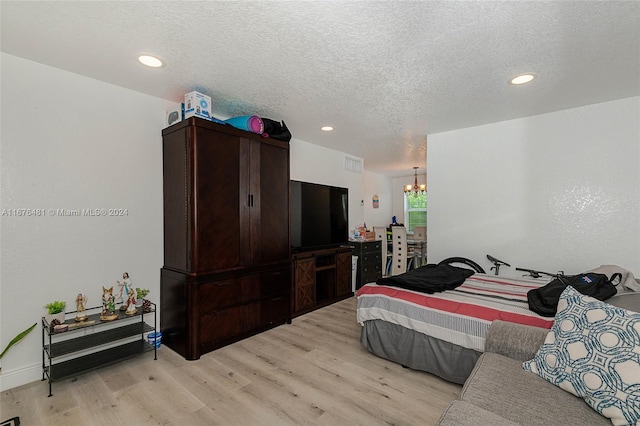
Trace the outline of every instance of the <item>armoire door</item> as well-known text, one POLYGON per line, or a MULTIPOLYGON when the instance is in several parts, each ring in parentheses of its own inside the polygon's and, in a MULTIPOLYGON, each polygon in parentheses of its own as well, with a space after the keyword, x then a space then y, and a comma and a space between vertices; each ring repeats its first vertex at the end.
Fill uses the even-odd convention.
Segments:
POLYGON ((263 142, 260 151, 260 210, 257 240, 260 250, 260 263, 286 260, 290 259, 289 220, 289 187, 290 183, 289 168, 289 150, 263 142))
POLYGON ((192 246, 193 272, 203 272, 231 268, 241 265, 241 250, 240 241, 241 219, 239 214, 240 196, 240 138, 201 127, 192 127, 194 134, 194 160, 193 203, 196 212, 194 221, 191 225, 193 242, 192 246))
POLYGON ((285 261, 290 258, 289 226, 289 150, 281 146, 276 142, 243 140, 248 157, 247 195, 240 195, 247 199, 246 212, 241 205, 241 217, 246 218, 249 227, 241 229, 241 244, 245 246, 246 264, 251 265, 257 265, 267 263, 285 261))

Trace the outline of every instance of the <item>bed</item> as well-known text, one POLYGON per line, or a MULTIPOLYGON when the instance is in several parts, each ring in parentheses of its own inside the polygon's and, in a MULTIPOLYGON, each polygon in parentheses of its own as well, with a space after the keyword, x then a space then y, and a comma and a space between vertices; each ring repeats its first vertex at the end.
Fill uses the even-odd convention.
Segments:
POLYGON ((496 319, 550 329, 554 318, 541 317, 528 309, 526 294, 529 290, 543 286, 551 279, 519 279, 476 273, 467 278, 462 284, 454 289, 431 294, 399 287, 369 283, 360 288, 357 293, 357 320, 362 325, 361 342, 371 353, 413 369, 429 372, 451 382, 462 384, 469 375, 484 348, 485 335, 492 321, 496 319))

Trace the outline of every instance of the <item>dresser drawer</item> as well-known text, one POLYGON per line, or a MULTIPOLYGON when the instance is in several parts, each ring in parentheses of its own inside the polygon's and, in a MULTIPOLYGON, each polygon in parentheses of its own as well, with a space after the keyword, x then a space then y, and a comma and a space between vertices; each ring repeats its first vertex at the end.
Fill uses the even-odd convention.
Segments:
POLYGON ((358 258, 358 261, 364 266, 368 265, 381 264, 381 252, 377 252, 375 253, 369 253, 362 256, 358 258))
POLYGON ((243 317, 244 326, 246 330, 249 330, 261 327, 285 322, 289 316, 289 308, 290 304, 289 293, 275 296, 260 301, 251 303, 245 306, 243 317))
POLYGON ((378 279, 376 278, 381 278, 381 267, 377 267, 379 268, 373 268, 363 269, 361 273, 362 273, 362 280, 365 282, 370 282, 375 281, 378 279))
POLYGON ((363 256, 369 253, 381 252, 381 247, 382 241, 375 241, 359 242, 353 241, 349 243, 352 250, 352 254, 358 256, 363 256))
POLYGON ((242 289, 240 281, 236 278, 229 279, 210 282, 201 284, 198 289, 197 301, 200 313, 204 313, 240 303, 241 299, 242 289))
POLYGON ((242 306, 236 307, 208 313, 200 317, 199 330, 200 344, 204 345, 235 336, 242 332, 242 306))
POLYGON ((362 248, 362 252, 363 254, 376 252, 380 252, 381 250, 381 241, 372 241, 374 242, 370 242, 363 244, 362 248))
POLYGON ((382 266, 380 262, 375 262, 377 263, 366 265, 361 265, 360 270, 364 273, 374 272, 378 273, 382 271, 382 266))

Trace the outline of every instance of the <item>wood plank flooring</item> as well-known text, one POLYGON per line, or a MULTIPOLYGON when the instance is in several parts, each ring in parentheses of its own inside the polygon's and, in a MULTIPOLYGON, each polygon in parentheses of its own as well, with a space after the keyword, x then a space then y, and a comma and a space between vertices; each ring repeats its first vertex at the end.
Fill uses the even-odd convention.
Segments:
POLYGON ((291 325, 284 325, 204 355, 197 361, 187 361, 163 345, 155 362, 149 354, 86 374, 73 379, 53 384, 53 396, 49 398, 47 382, 36 382, 1 393, 1 420, 19 416, 23 425, 272 425, 434 425, 449 402, 457 398, 461 388, 429 374, 407 369, 369 353, 359 342, 360 328, 355 319, 356 298, 351 298, 295 319, 291 325))

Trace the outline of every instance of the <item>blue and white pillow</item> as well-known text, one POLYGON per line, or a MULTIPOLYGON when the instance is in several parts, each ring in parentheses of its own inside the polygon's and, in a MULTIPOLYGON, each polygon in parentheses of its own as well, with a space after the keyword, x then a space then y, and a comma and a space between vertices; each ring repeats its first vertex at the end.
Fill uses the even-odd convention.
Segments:
POLYGON ((569 285, 560 297, 554 323, 544 342, 533 359, 523 363, 523 368, 538 375, 553 384, 583 399, 595 410, 612 421, 614 425, 634 425, 640 422, 640 314, 610 305, 580 293, 569 285))

